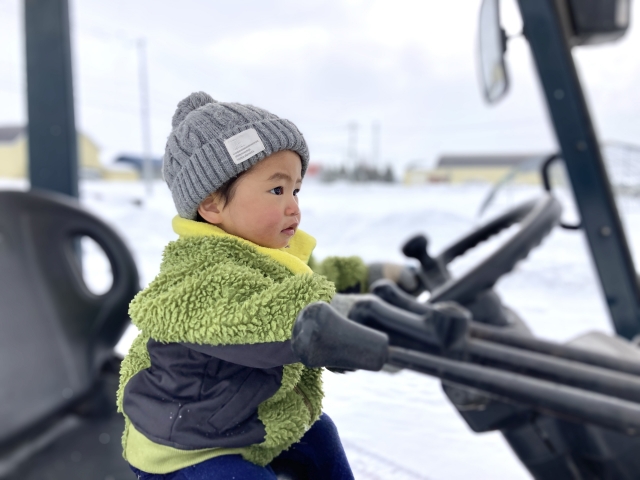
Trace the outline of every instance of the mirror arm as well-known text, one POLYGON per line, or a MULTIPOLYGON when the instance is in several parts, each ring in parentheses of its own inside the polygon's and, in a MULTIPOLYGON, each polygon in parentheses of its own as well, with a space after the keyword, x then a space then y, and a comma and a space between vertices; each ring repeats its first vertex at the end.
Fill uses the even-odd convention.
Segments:
POLYGON ((506 30, 500 26, 501 35, 502 39, 502 54, 504 55, 507 51, 508 41, 511 37, 507 35, 506 30))
MULTIPOLYGON (((549 171, 551 166, 553 162, 562 159, 561 154, 555 153, 545 159, 541 166, 541 174, 544 188, 548 193, 552 194, 552 188, 549 171)), ((581 219, 577 224, 573 225, 572 224, 568 224, 562 221, 559 222, 559 226, 564 229, 569 230, 579 230, 583 228, 581 219)))

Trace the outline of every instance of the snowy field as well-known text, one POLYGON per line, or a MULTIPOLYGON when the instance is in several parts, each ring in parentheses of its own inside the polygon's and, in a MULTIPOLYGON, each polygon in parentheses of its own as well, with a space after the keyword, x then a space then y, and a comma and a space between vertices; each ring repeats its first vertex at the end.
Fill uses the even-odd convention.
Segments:
MULTIPOLYGON (((325 377, 326 393, 325 410, 336 422, 358 479, 524 479, 530 478, 499 433, 473 434, 446 399, 437 380, 413 372, 387 373, 358 372, 341 375, 326 372, 325 377)), ((329 255, 359 255, 368 261, 408 262, 399 251, 403 241, 416 232, 427 233, 431 241, 430 252, 435 255, 451 242, 478 225, 477 210, 489 189, 488 185, 403 187, 396 185, 324 185, 307 183, 301 192, 302 228, 317 238, 316 256, 320 259, 329 255)), ((558 341, 565 341, 589 330, 612 332, 582 234, 556 230, 511 273, 499 282, 497 289, 503 300, 523 317, 537 336, 558 341)), ((169 226, 174 210, 169 192, 161 182, 155 183, 152 196, 147 196, 141 184, 86 181, 81 185, 81 202, 114 227, 130 246, 139 267, 142 285, 146 285, 157 274, 163 246, 176 237, 169 226)), ((97 290, 108 288, 109 268, 98 254, 90 254, 85 261, 88 282, 97 290)), ((537 194, 538 190, 531 187, 511 187, 498 196, 489 216, 514 203, 537 194)), ((628 232, 640 234, 639 200, 628 198, 620 202, 628 232)), ((503 240, 503 236, 456 261, 452 267, 454 274, 462 273, 503 240)), ((124 352, 135 332, 131 329, 118 346, 124 352)), ((0 188, 24 188, 24 184, 0 180, 0 188)), ((634 254, 640 250, 638 239, 630 238, 634 254)))

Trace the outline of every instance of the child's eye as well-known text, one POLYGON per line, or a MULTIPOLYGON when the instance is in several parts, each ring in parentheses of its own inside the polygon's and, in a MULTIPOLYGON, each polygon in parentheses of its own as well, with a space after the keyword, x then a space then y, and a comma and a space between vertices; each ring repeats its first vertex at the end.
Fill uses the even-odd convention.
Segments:
POLYGON ((276 187, 270 190, 270 193, 272 193, 276 195, 281 195, 285 192, 284 191, 283 187, 279 186, 280 187, 276 187))
POLYGON ((300 190, 301 189, 294 189, 293 195, 296 196, 297 196, 300 190))

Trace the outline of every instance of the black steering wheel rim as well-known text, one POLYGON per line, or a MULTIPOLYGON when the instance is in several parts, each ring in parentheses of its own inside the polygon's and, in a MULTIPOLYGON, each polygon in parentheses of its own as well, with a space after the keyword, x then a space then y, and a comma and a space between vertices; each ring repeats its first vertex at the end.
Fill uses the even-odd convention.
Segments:
POLYGON ((554 226, 559 223, 562 210, 561 203, 547 192, 539 197, 516 206, 465 236, 446 249, 435 260, 444 267, 454 259, 482 242, 517 223, 520 225, 520 230, 497 250, 461 277, 449 280, 432 291, 428 303, 447 301, 454 301, 464 305, 473 301, 479 294, 492 288, 500 277, 507 273, 550 233, 554 226))

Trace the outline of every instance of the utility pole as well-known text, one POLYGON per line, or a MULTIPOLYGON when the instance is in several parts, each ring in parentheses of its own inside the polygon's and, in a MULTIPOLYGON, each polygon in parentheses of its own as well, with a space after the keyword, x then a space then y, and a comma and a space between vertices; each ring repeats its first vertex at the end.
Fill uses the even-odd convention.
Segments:
POLYGON ((355 168, 357 164, 358 149, 357 144, 358 129, 359 127, 358 123, 354 121, 348 124, 348 148, 347 152, 348 160, 352 167, 355 168))
POLYGON ((137 42, 138 51, 139 75, 140 107, 141 130, 142 136, 143 158, 143 166, 142 171, 147 193, 150 196, 153 192, 153 177, 154 175, 151 156, 151 143, 150 120, 149 97, 147 66, 146 43, 145 38, 139 38, 137 42))
POLYGON ((371 141, 372 141, 371 148, 371 159, 373 168, 377 170, 379 166, 380 152, 380 122, 375 120, 372 124, 371 141))

